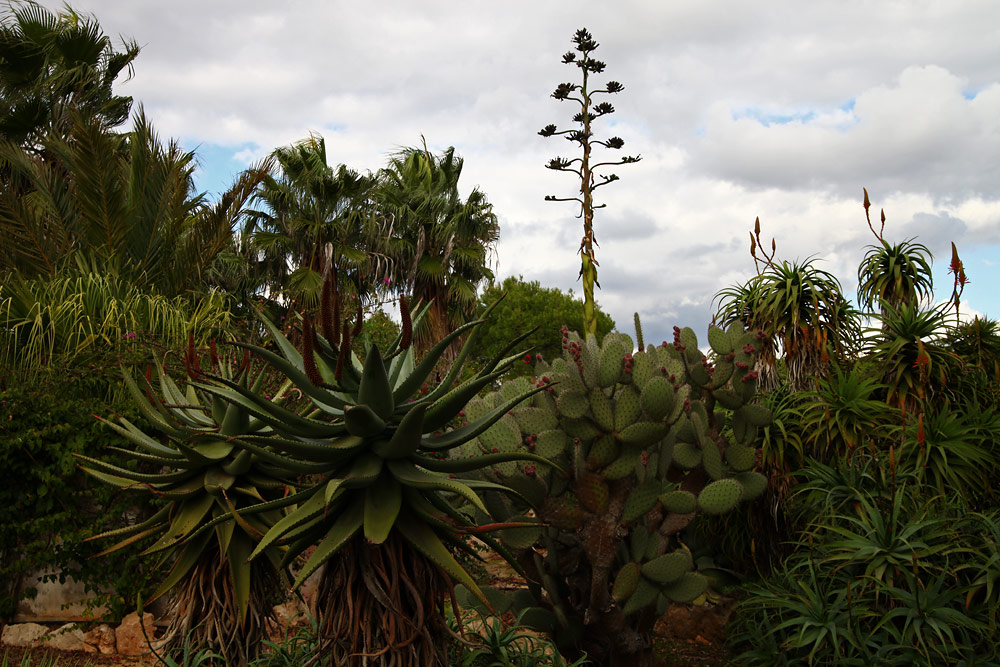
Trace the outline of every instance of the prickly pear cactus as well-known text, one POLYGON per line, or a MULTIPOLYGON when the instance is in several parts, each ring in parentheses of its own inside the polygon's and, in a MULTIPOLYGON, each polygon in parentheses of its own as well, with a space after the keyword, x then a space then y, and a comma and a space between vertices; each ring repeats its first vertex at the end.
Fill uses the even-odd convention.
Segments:
POLYGON ((771 421, 768 410, 755 402, 756 373, 752 370, 760 339, 737 322, 726 331, 712 325, 708 332, 709 356, 701 353, 694 331, 675 327, 674 342, 635 351, 630 336, 610 333, 599 346, 593 335, 583 339, 563 328, 563 357, 549 362, 538 360, 535 379, 520 378, 467 405, 466 418, 472 421, 533 386, 545 388, 479 436, 451 453, 456 457, 529 450, 555 465, 506 463, 495 466, 485 477, 516 489, 529 505, 500 494, 489 494, 485 501, 494 521, 538 522, 538 529, 504 533, 500 537, 529 576, 530 600, 523 595, 509 605, 530 609, 525 618, 538 629, 549 632, 564 651, 585 650, 591 657, 639 650, 655 609, 662 611, 671 602, 692 602, 705 594, 708 579, 693 570, 692 556, 675 538, 699 513, 722 514, 759 495, 766 489, 767 479, 754 471, 757 430, 771 421))

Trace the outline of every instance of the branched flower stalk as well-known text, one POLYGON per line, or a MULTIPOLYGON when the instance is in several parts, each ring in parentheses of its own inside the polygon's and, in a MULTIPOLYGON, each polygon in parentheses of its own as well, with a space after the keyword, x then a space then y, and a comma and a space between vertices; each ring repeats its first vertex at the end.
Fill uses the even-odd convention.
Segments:
POLYGON ((582 83, 560 83, 551 96, 560 101, 571 100, 580 104, 580 112, 573 116, 574 122, 580 124, 578 129, 559 130, 555 124, 546 125, 538 134, 544 137, 562 136, 568 141, 578 144, 582 150, 582 156, 575 158, 556 157, 549 161, 547 168, 576 174, 580 179, 580 197, 558 197, 551 195, 545 197, 546 201, 577 201, 581 207, 580 217, 584 219, 584 231, 579 250, 581 261, 580 277, 583 281, 584 303, 584 332, 596 334, 597 324, 594 296, 594 286, 600 287, 597 277, 597 262, 593 248, 597 244, 593 229, 594 210, 606 206, 594 204, 593 191, 619 179, 616 174, 603 175, 595 174, 595 170, 602 167, 640 162, 641 156, 625 156, 615 160, 592 163, 592 152, 595 144, 611 150, 620 150, 624 145, 624 140, 616 136, 605 141, 594 138, 591 127, 595 119, 614 113, 615 109, 609 102, 594 103, 594 95, 615 94, 625 89, 618 81, 608 81, 604 88, 590 89, 589 75, 603 72, 607 64, 590 56, 599 46, 587 29, 579 29, 573 37, 576 53, 569 51, 563 56, 563 63, 576 65, 582 71, 582 83))

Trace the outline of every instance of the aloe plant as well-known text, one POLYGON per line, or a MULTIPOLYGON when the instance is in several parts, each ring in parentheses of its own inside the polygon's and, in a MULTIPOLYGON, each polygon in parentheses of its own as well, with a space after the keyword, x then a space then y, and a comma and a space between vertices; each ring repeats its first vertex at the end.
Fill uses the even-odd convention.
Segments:
POLYGON ((127 490, 150 493, 165 502, 153 516, 132 526, 95 535, 88 539, 124 538, 101 553, 105 554, 156 538, 141 554, 155 556, 170 570, 151 599, 171 593, 171 623, 161 646, 168 656, 184 650, 186 644, 223 655, 231 665, 244 665, 259 652, 275 597, 280 594, 282 578, 278 548, 266 549, 266 557, 250 564, 247 560, 258 540, 280 517, 280 508, 297 501, 294 474, 312 472, 315 468, 268 452, 259 453, 243 446, 244 439, 273 433, 266 421, 252 416, 242 400, 230 400, 223 390, 232 385, 281 411, 281 400, 262 397, 263 371, 250 382, 249 354, 240 365, 212 356, 211 377, 199 371, 192 344, 185 359, 191 380, 183 391, 158 362, 159 396, 153 396, 150 372, 142 386, 126 371, 123 375, 129 392, 150 423, 159 431, 158 437, 145 433, 123 417, 118 423, 102 420, 134 447, 109 447, 131 460, 154 468, 158 472, 141 472, 80 455, 81 468, 97 479, 127 490))
POLYGON ((442 602, 457 581, 486 603, 486 597, 452 552, 480 557, 466 540, 471 533, 497 547, 487 530, 456 510, 456 498, 486 510, 476 491, 484 489, 507 490, 498 484, 455 479, 455 474, 519 459, 542 462, 542 458, 527 452, 492 454, 461 461, 448 460, 446 452, 476 437, 534 391, 514 397, 472 424, 447 429, 473 395, 497 380, 525 351, 503 357, 525 338, 517 339, 472 377, 460 382, 461 369, 482 319, 461 326, 442 339, 417 363, 411 344, 413 332, 432 307, 428 302, 412 312, 401 298, 402 330, 384 353, 370 345, 363 363, 351 353, 350 339, 360 331, 359 317, 352 328, 346 318, 342 320, 331 271, 326 281, 319 333, 308 315, 302 321, 301 350, 265 319, 276 351, 250 345, 241 345, 265 360, 301 393, 307 408, 300 414, 290 412, 234 382, 222 382, 211 391, 246 408, 254 417, 268 424, 273 432, 239 438, 240 446, 278 463, 294 460, 314 474, 314 483, 297 494, 295 505, 263 535, 250 557, 252 561, 277 546, 285 551, 280 565, 288 565, 305 555, 293 586, 298 586, 325 565, 319 584, 318 616, 321 657, 338 664, 444 665, 448 633, 442 602), (448 374, 436 385, 426 386, 443 352, 464 334, 470 334, 448 374))

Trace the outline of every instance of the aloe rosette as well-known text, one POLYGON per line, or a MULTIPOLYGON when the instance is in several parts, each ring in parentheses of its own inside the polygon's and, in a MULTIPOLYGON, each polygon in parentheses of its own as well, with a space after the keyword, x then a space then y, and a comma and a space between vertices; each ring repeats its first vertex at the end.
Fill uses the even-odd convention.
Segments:
MULTIPOLYGON (((123 417, 117 423, 101 420, 134 446, 130 449, 114 446, 107 448, 157 472, 141 472, 78 454, 82 469, 101 481, 125 489, 152 494, 165 502, 154 515, 136 525, 96 535, 88 539, 123 538, 101 554, 153 540, 141 554, 160 557, 160 564, 170 569, 151 599, 173 591, 171 625, 161 646, 169 652, 186 640, 225 655, 231 664, 244 664, 259 651, 271 613, 269 601, 281 593, 280 549, 266 549, 266 559, 252 564, 247 560, 262 535, 281 517, 281 508, 295 501, 294 473, 310 471, 309 465, 277 466, 274 461, 240 446, 241 439, 271 433, 271 428, 242 405, 210 391, 212 386, 190 381, 183 390, 157 362, 158 396, 154 396, 150 372, 145 381, 145 391, 127 371, 123 373, 127 388, 158 437, 151 436, 123 417)), ((252 383, 248 359, 238 366, 216 358, 213 347, 214 382, 237 385, 245 394, 259 396, 265 375, 261 372, 252 383)), ((190 347, 186 359, 191 377, 207 377, 191 366, 194 354, 190 347)))
POLYGON ((458 479, 458 474, 519 459, 544 464, 544 458, 529 452, 489 453, 457 461, 446 454, 484 432, 538 388, 510 398, 474 422, 455 428, 449 427, 469 400, 495 382, 525 351, 507 356, 526 336, 511 342, 504 352, 466 380, 460 380, 463 365, 483 318, 464 325, 444 337, 418 361, 410 344, 413 330, 428 313, 430 303, 411 311, 401 298, 402 331, 385 351, 369 345, 363 362, 351 352, 351 339, 358 335, 361 326, 335 322, 340 309, 335 296, 324 300, 320 333, 307 316, 302 322, 300 347, 295 345, 272 323, 263 318, 274 348, 238 344, 265 361, 289 382, 289 391, 300 392, 307 407, 295 413, 234 382, 221 380, 197 387, 241 406, 271 431, 236 438, 237 445, 281 468, 287 460, 309 468, 312 483, 294 495, 294 504, 263 535, 250 556, 252 560, 278 546, 285 551, 281 564, 302 563, 293 586, 297 587, 331 559, 320 580, 319 614, 325 649, 337 661, 361 653, 402 644, 400 651, 416 650, 416 664, 432 664, 440 658, 444 640, 406 643, 409 632, 424 633, 412 623, 428 614, 434 621, 443 595, 457 581, 486 602, 485 596, 454 554, 482 557, 468 542, 468 534, 503 549, 486 531, 503 526, 481 526, 459 509, 467 503, 486 511, 479 494, 485 490, 511 492, 489 481, 458 479), (444 352, 462 335, 469 335, 456 359, 440 382, 427 386, 444 352), (371 593, 371 577, 390 576, 395 583, 382 582, 388 593, 371 593), (353 596, 352 615, 343 613, 343 595, 353 596), (366 627, 362 640, 351 639, 353 628, 366 627), (389 612, 397 615, 394 621, 382 622, 389 612), (397 594, 411 598, 384 600, 397 594))

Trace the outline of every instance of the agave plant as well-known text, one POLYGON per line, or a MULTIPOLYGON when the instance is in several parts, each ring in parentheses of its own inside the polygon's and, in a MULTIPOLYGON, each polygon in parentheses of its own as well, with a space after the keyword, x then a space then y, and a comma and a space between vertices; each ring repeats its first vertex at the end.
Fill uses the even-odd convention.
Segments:
POLYGON ((260 456, 307 466, 315 483, 296 494, 294 507, 265 532, 250 557, 252 562, 276 547, 286 548, 280 565, 288 565, 311 549, 293 584, 297 587, 325 564, 319 586, 318 616, 321 659, 335 664, 444 665, 449 634, 442 610, 445 596, 458 581, 488 604, 482 591, 452 553, 457 549, 476 559, 479 553, 466 542, 472 533, 488 544, 499 546, 485 531, 500 526, 480 526, 456 509, 456 497, 485 511, 477 489, 507 490, 493 483, 455 479, 454 474, 519 459, 543 461, 538 455, 522 452, 492 454, 459 461, 446 459, 446 452, 483 432, 534 391, 513 398, 475 422, 450 430, 446 429, 476 392, 495 381, 523 352, 503 358, 523 337, 519 338, 475 375, 459 383, 461 368, 482 319, 465 324, 443 338, 416 364, 411 344, 413 330, 429 312, 429 303, 412 313, 401 298, 402 330, 384 354, 372 344, 362 364, 351 352, 350 340, 360 332, 360 316, 351 329, 347 320, 339 321, 339 302, 329 273, 325 284, 320 335, 308 316, 303 319, 301 352, 269 321, 264 320, 278 352, 251 345, 240 345, 260 356, 303 394, 307 411, 294 414, 235 382, 219 379, 217 384, 198 386, 243 407, 272 430, 238 438, 239 445, 260 456), (448 374, 434 387, 425 386, 442 354, 460 335, 472 332, 448 374))
MULTIPOLYGON (((89 538, 125 538, 101 554, 106 554, 155 536, 156 540, 142 555, 157 555, 169 571, 151 599, 172 591, 170 625, 160 647, 169 655, 186 650, 187 645, 221 654, 231 665, 244 665, 259 653, 276 598, 283 591, 279 549, 267 548, 266 557, 249 564, 248 558, 260 538, 280 517, 280 508, 296 501, 294 475, 315 472, 315 466, 285 459, 271 452, 257 453, 241 446, 241 439, 274 433, 265 421, 255 417, 239 402, 220 396, 219 387, 236 386, 279 409, 280 400, 261 397, 265 373, 261 372, 251 384, 248 354, 239 367, 212 354, 215 385, 191 381, 183 391, 157 362, 160 396, 154 398, 148 371, 145 392, 127 371, 122 374, 134 400, 161 437, 149 436, 123 417, 118 424, 102 420, 135 448, 109 447, 134 461, 153 467, 157 472, 141 472, 80 455, 82 469, 101 481, 132 491, 148 492, 165 502, 159 511, 145 521, 89 538)), ((191 343, 186 360, 191 378, 201 378, 191 343)))

